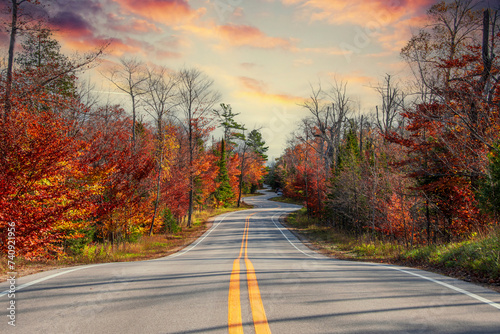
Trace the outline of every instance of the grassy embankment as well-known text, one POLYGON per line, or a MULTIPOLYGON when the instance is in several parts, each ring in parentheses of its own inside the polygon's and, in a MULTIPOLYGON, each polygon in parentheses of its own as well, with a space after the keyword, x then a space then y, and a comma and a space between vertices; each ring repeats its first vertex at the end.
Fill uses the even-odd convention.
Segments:
MULTIPOLYGON (((312 247, 325 254, 341 259, 389 263, 410 266, 436 272, 464 280, 488 285, 492 288, 500 291, 500 229, 493 230, 489 233, 484 235, 477 235, 466 241, 438 245, 420 246, 409 248, 395 242, 379 241, 373 241, 372 236, 366 235, 357 238, 344 232, 340 232, 322 224, 319 220, 307 217, 304 208, 287 216, 286 223, 290 229, 310 243, 312 247)), ((272 200, 282 201, 282 198, 278 197, 272 200)), ((292 202, 288 198, 285 202, 292 202)))
MULTIPOLYGON (((42 271, 64 267, 94 263, 119 262, 145 260, 162 257, 176 252, 190 244, 205 232, 211 225, 210 218, 224 213, 252 208, 248 205, 243 203, 240 208, 233 207, 202 211, 193 213, 193 222, 191 228, 184 227, 175 233, 157 234, 152 236, 146 235, 141 237, 135 242, 122 242, 117 244, 105 243, 93 243, 84 246, 82 251, 78 254, 66 255, 62 256, 58 259, 39 261, 29 261, 19 257, 15 258, 16 269, 19 277, 42 271)), ((1 255, 0 260, 0 282, 5 280, 9 271, 7 267, 7 258, 1 255)))

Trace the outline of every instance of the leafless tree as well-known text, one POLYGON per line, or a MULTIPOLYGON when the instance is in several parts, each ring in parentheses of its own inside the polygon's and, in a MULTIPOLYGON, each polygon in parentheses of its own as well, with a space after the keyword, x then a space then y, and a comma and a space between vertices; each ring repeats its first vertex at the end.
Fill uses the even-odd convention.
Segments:
POLYGON ((383 84, 374 88, 379 94, 382 102, 381 111, 377 105, 376 108, 376 124, 379 130, 383 135, 387 135, 389 131, 396 130, 400 124, 395 124, 398 120, 401 111, 404 107, 406 95, 399 87, 398 85, 394 83, 391 75, 386 74, 383 84))
POLYGON ((14 55, 14 51, 16 40, 18 33, 21 28, 22 24, 19 20, 21 15, 20 11, 24 3, 28 3, 33 1, 27 0, 10 0, 11 23, 10 24, 10 36, 8 54, 8 60, 6 78, 6 84, 4 108, 4 117, 6 118, 10 112, 11 108, 11 99, 12 87, 13 73, 14 55))
POLYGON ((113 67, 102 75, 107 79, 117 88, 130 96, 132 107, 132 140, 135 144, 136 138, 137 109, 139 102, 139 98, 147 92, 144 85, 148 78, 146 68, 144 64, 138 60, 133 58, 120 58, 120 65, 113 67))
POLYGON ((303 123, 305 125, 304 130, 310 132, 306 135, 312 138, 319 138, 320 142, 318 154, 320 154, 324 160, 326 169, 330 169, 330 166, 335 163, 337 156, 343 128, 348 117, 352 112, 352 102, 350 98, 347 94, 347 83, 335 81, 330 90, 331 91, 324 91, 320 83, 316 88, 311 85, 311 94, 308 100, 301 105, 303 107, 308 110, 311 114, 307 121, 303 123))
POLYGON ((166 67, 158 67, 153 69, 149 68, 147 71, 147 78, 145 86, 145 94, 143 99, 146 106, 145 110, 154 120, 156 127, 156 153, 158 173, 156 183, 156 194, 154 210, 151 223, 150 231, 150 235, 152 235, 156 216, 159 204, 164 154, 164 144, 165 138, 164 127, 166 120, 165 118, 175 105, 175 100, 176 94, 175 90, 176 86, 176 77, 166 67))
POLYGON ((431 23, 417 34, 413 36, 401 52, 402 56, 410 64, 414 74, 423 85, 422 92, 426 98, 432 98, 438 89, 449 90, 450 80, 460 75, 449 67, 443 67, 439 66, 443 60, 450 62, 458 58, 472 40, 478 36, 481 26, 481 12, 476 9, 480 1, 472 0, 455 0, 449 3, 442 2, 432 6, 427 13, 431 23))
POLYGON ((203 128, 205 128, 210 120, 213 108, 220 99, 220 93, 214 90, 214 81, 201 71, 192 67, 191 69, 182 69, 179 73, 178 81, 177 108, 184 119, 183 127, 186 133, 188 141, 189 163, 189 200, 188 219, 187 226, 191 227, 192 214, 193 210, 194 184, 195 177, 194 162, 197 156, 198 140, 202 136, 203 128))

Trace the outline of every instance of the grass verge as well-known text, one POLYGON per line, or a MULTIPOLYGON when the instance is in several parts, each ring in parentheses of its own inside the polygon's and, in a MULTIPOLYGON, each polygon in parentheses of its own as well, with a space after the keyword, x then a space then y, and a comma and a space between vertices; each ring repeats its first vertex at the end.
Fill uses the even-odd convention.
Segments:
MULTIPOLYGON (((62 256, 58 259, 39 261, 29 261, 21 257, 16 257, 14 262, 16 267, 17 277, 20 277, 44 271, 66 267, 96 263, 137 261, 146 260, 163 257, 179 251, 190 244, 202 235, 211 225, 211 217, 230 212, 252 208, 252 206, 242 203, 240 208, 223 208, 193 213, 192 228, 183 227, 178 233, 159 234, 151 236, 147 235, 143 236, 136 242, 125 242, 117 244, 105 243, 93 243, 85 245, 82 253, 74 256, 62 256)), ((0 258, 0 282, 6 281, 9 270, 7 266, 8 260, 3 254, 0 258)))
POLYGON ((300 205, 304 205, 304 201, 297 200, 295 199, 289 198, 282 196, 275 196, 277 197, 272 197, 268 199, 271 201, 282 202, 284 203, 300 205))
POLYGON ((480 284, 500 292, 500 228, 484 236, 476 236, 468 241, 439 245, 424 246, 409 248, 394 242, 388 242, 377 240, 369 235, 365 235, 357 237, 344 232, 340 232, 321 224, 319 220, 312 218, 308 218, 304 208, 289 215, 285 220, 285 224, 300 238, 308 243, 310 247, 326 255, 341 259, 395 264, 413 267, 435 272, 466 281, 480 284))

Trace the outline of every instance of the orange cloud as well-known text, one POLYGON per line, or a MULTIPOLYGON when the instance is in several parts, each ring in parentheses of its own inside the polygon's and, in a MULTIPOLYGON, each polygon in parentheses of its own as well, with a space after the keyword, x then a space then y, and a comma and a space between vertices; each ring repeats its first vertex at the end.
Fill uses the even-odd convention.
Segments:
POLYGON ((433 0, 402 0, 398 1, 376 0, 367 1, 361 0, 353 0, 349 1, 341 0, 281 0, 286 5, 297 5, 301 17, 313 21, 325 21, 332 24, 352 24, 365 25, 371 21, 373 21, 382 26, 390 25, 398 21, 407 16, 411 16, 423 12, 432 4, 436 2, 433 0))
POLYGON ((156 57, 159 59, 163 59, 167 58, 170 59, 174 58, 178 58, 182 57, 182 54, 177 52, 168 51, 164 50, 158 50, 154 53, 156 53, 156 57))
POLYGON ((187 22, 204 14, 205 9, 193 10, 187 1, 183 0, 143 0, 139 1, 133 0, 113 0, 114 2, 119 4, 122 8, 129 12, 168 26, 174 25, 187 22))
POLYGON ((290 48, 291 44, 290 40, 267 36, 262 31, 255 27, 246 25, 234 25, 223 25, 218 28, 220 35, 225 41, 227 43, 234 46, 248 46, 267 49, 272 48, 290 48))
POLYGON ((256 27, 245 25, 232 25, 234 24, 218 26, 212 23, 207 25, 186 25, 181 27, 182 30, 188 31, 204 38, 217 39, 226 45, 239 47, 244 46, 267 49, 276 48, 289 48, 292 46, 292 42, 287 39, 268 36, 256 27))
POLYGON ((262 81, 257 80, 252 78, 241 76, 243 77, 238 77, 240 84, 244 89, 244 91, 239 93, 244 96, 248 96, 252 98, 257 98, 263 100, 269 100, 275 102, 286 104, 296 104, 304 102, 304 98, 294 96, 286 94, 278 94, 268 93, 269 90, 266 84, 262 81))
POLYGON ((105 53, 120 57, 126 54, 131 54, 144 53, 148 49, 152 48, 140 41, 129 38, 124 39, 124 40, 116 38, 111 38, 91 37, 93 38, 79 39, 66 39, 63 45, 75 51, 80 52, 87 52, 101 47, 106 44, 110 43, 105 53))
POLYGON ((180 29, 193 33, 206 39, 217 39, 225 45, 239 47, 246 46, 255 48, 266 49, 278 48, 287 49, 292 48, 292 41, 288 39, 268 36, 262 31, 255 27, 247 25, 237 25, 231 24, 219 26, 212 23, 205 25, 185 25, 179 28, 180 29))

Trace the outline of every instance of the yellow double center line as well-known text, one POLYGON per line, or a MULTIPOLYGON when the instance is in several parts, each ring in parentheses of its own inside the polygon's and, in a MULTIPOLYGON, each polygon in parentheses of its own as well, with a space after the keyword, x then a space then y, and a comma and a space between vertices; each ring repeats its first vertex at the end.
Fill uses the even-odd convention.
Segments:
POLYGON ((239 254, 238 258, 233 263, 233 267, 230 278, 228 305, 228 319, 229 333, 243 333, 240 293, 240 261, 243 254, 245 262, 246 268, 248 290, 254 325, 256 334, 267 333, 271 333, 268 323, 260 293, 254 267, 252 263, 248 258, 247 248, 248 244, 248 235, 250 222, 250 218, 254 213, 246 217, 245 227, 239 254))

